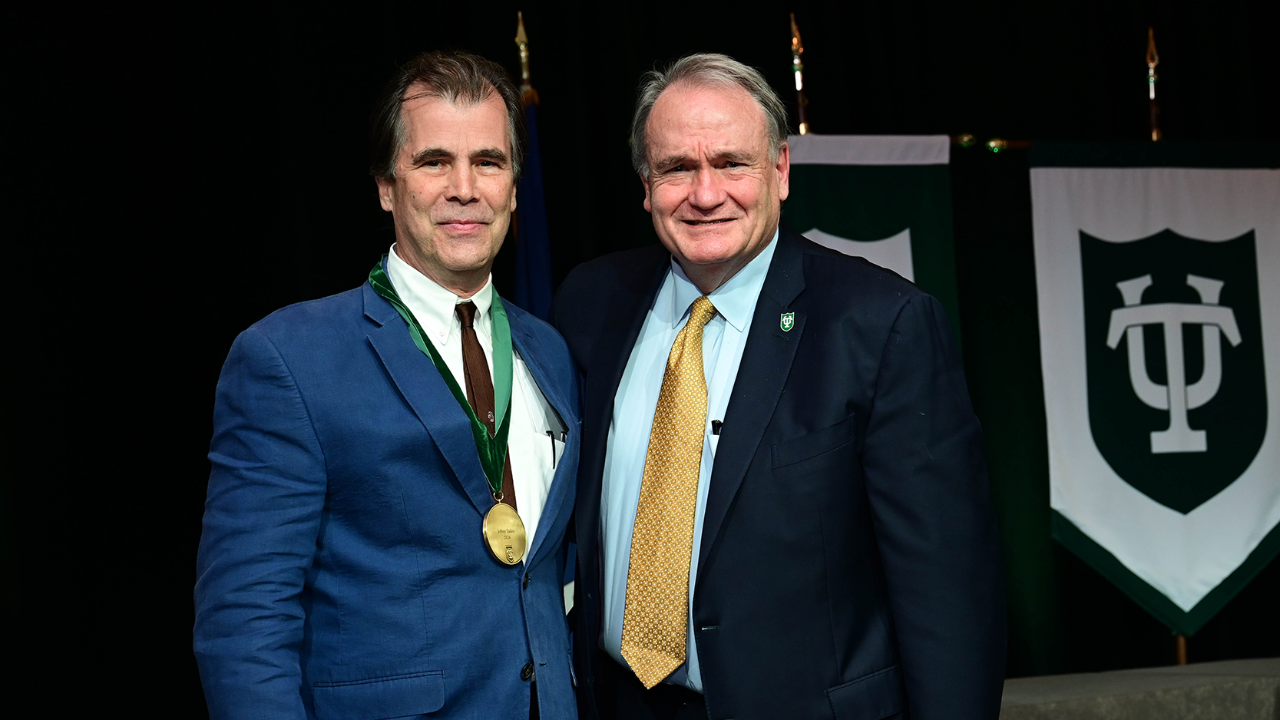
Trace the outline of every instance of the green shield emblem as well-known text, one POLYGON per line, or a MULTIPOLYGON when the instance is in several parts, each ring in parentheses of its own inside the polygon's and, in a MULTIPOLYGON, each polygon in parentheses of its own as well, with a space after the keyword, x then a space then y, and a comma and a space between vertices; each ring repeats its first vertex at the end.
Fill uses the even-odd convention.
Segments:
POLYGON ((1108 242, 1080 232, 1085 322, 1088 412, 1092 436, 1103 458, 1124 481, 1159 503, 1185 515, 1222 491, 1245 472, 1262 446, 1266 430, 1267 406, 1255 236, 1253 231, 1226 242, 1199 241, 1168 230, 1133 242, 1108 242))
POLYGON ((780 324, 781 330, 788 333, 794 326, 794 312, 789 312, 781 314, 780 324))

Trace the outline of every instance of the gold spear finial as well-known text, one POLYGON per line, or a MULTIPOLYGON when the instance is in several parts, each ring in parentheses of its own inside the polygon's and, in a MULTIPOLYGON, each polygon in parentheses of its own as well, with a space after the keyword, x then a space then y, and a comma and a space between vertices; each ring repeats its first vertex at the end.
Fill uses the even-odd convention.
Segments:
POLYGON ((515 38, 520 58, 522 83, 520 87, 522 94, 521 100, 524 105, 531 103, 537 104, 539 100, 536 92, 531 84, 528 44, 528 39, 523 22, 522 11, 517 11, 518 20, 517 33, 515 38))
POLYGON ((808 102, 803 90, 803 71, 802 54, 804 50, 800 34, 794 13, 790 13, 791 39, 791 50, 793 61, 793 70, 797 95, 797 105, 798 131, 801 136, 809 133, 809 125, 806 111, 808 102))
POLYGON ((1154 39, 1153 27, 1149 26, 1148 43, 1146 54, 1146 63, 1148 67, 1148 77, 1151 137, 1152 141, 1157 141, 1161 139, 1161 133, 1158 120, 1159 110, 1156 99, 1156 84, 1158 77, 1156 73, 1156 67, 1159 62, 1159 57, 1154 39))

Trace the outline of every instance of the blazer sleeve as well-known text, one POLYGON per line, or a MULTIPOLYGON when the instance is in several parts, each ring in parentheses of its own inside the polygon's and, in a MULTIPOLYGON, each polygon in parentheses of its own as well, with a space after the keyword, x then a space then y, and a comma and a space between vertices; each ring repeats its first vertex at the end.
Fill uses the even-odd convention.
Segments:
POLYGON ((877 541, 882 559, 912 719, 997 718, 1003 684, 1005 653, 1005 597, 997 530, 990 499, 979 423, 972 410, 960 361, 944 311, 933 297, 917 294, 901 308, 883 349, 862 454, 877 541))
POLYGON ((307 718, 301 684, 300 654, 305 618, 300 595, 315 552, 326 488, 326 466, 308 409, 281 354, 262 332, 252 327, 236 338, 217 385, 210 459, 212 465, 198 556, 195 601, 194 649, 211 718, 307 718))

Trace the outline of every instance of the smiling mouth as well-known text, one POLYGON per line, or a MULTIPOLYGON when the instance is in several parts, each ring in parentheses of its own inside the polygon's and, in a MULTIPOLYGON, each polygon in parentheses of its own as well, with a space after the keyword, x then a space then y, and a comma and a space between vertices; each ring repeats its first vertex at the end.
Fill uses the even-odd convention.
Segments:
POLYGON ((439 223, 442 226, 454 229, 454 230, 469 231, 477 229, 488 224, 487 222, 476 220, 452 220, 439 223))
POLYGON ((702 221, 692 220, 686 220, 682 221, 684 224, 692 226, 706 226, 722 224, 733 221, 733 218, 725 218, 727 219, 707 220, 702 221))

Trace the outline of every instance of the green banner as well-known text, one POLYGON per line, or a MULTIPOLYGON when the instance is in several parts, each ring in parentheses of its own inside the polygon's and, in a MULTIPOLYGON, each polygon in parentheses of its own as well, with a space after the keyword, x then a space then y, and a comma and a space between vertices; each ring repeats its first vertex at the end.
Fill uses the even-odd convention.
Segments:
POLYGON ((859 256, 901 274, 938 299, 946 310, 959 337, 959 319, 952 217, 948 136, 832 136, 806 135, 789 137, 791 156, 790 194, 783 206, 783 218, 792 229, 813 241, 849 255, 859 256))
POLYGON ((1280 176, 1275 145, 1249 148, 1139 144, 1044 143, 1036 146, 1030 162, 1042 370, 1047 428, 1053 536, 1178 634, 1191 635, 1201 628, 1280 551, 1280 270, 1280 176))

